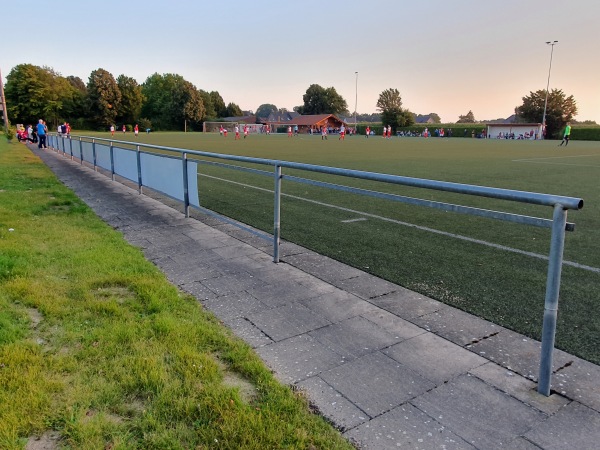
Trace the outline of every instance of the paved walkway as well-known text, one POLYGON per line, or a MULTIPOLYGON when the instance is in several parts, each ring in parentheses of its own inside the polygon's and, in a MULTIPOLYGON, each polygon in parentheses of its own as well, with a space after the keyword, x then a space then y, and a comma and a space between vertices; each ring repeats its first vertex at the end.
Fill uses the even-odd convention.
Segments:
POLYGON ((304 389, 315 408, 362 449, 416 448, 439 449, 587 449, 600 448, 600 367, 560 351, 556 351, 552 396, 544 397, 535 392, 541 343, 300 247, 283 243, 280 264, 272 263, 271 244, 251 234, 209 216, 186 219, 181 212, 51 151, 35 150, 52 171, 103 219, 137 247, 166 274, 170 281, 191 294, 258 352, 280 381, 304 389))

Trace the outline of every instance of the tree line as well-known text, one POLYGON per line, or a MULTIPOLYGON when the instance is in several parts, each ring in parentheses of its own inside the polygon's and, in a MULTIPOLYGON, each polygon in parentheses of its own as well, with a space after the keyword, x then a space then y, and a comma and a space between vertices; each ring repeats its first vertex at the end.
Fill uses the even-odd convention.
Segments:
MULTIPOLYGON (((75 129, 106 129, 114 124, 125 125, 139 124, 141 129, 150 128, 157 130, 182 130, 185 126, 190 130, 201 130, 203 121, 217 121, 226 117, 237 117, 250 114, 232 102, 226 104, 219 92, 199 89, 180 75, 153 73, 141 84, 131 77, 122 74, 116 78, 109 72, 101 68, 92 71, 86 84, 81 78, 73 76, 64 77, 49 67, 40 67, 30 64, 22 64, 14 67, 6 78, 5 93, 8 114, 12 121, 22 123, 36 123, 39 118, 44 118, 51 126, 68 121, 75 129)), ((336 114, 348 117, 355 115, 359 122, 380 122, 394 129, 413 125, 423 115, 418 115, 403 107, 400 92, 394 88, 385 89, 379 96, 376 106, 377 114, 361 114, 349 112, 346 100, 332 87, 325 88, 317 84, 311 84, 302 97, 303 104, 292 109, 301 114, 336 114)), ((516 121, 540 123, 546 107, 547 136, 556 135, 577 113, 576 100, 559 89, 554 89, 548 93, 546 105, 546 90, 537 90, 522 98, 523 103, 515 108, 516 121)), ((286 111, 271 104, 261 104, 256 111, 257 117, 266 118, 272 113, 286 111)), ((469 111, 466 115, 460 115, 457 123, 476 123, 473 112, 469 111)), ((441 123, 439 115, 431 112, 428 116, 434 123, 441 123)))

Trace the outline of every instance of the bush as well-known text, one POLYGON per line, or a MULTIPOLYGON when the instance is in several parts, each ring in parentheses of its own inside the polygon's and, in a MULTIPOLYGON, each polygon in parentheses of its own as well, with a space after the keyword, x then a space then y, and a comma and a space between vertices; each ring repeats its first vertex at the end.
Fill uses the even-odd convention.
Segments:
POLYGON ((9 126, 7 130, 5 130, 5 135, 7 139, 9 142, 13 140, 16 135, 16 128, 13 126, 9 126))
MULTIPOLYGON (((600 141, 600 126, 588 126, 586 127, 573 127, 571 131, 571 139, 574 140, 600 141)), ((562 137, 562 133, 560 136, 562 137)))

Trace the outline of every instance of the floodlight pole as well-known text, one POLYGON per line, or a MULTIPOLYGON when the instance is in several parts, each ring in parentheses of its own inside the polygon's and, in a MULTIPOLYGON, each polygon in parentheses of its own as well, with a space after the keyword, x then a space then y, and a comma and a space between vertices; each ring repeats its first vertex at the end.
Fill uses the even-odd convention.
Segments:
POLYGON ((547 41, 546 44, 551 46, 551 52, 549 69, 548 76, 546 92, 545 99, 543 115, 542 124, 542 138, 545 139, 546 125, 546 117, 547 105, 549 90, 549 84, 552 64, 553 48, 559 41, 555 40, 553 41, 547 41))
POLYGON ((0 71, 0 96, 2 109, 4 125, 5 132, 8 132, 9 125, 8 124, 8 117, 6 104, 2 79, 1 70, 0 71))
POLYGON ((355 122, 354 132, 356 135, 357 127, 357 88, 358 76, 358 72, 356 70, 355 74, 356 76, 355 99, 355 110, 354 114, 355 122))

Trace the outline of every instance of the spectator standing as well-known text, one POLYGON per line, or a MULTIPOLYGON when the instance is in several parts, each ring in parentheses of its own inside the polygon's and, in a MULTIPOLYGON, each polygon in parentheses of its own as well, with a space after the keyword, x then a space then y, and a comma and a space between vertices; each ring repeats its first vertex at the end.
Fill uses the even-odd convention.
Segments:
POLYGON ((39 121, 37 125, 38 143, 38 148, 47 148, 46 143, 46 127, 43 120, 39 118, 39 121))

